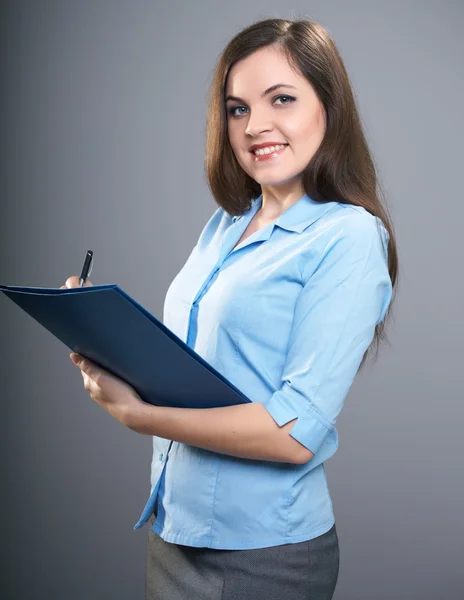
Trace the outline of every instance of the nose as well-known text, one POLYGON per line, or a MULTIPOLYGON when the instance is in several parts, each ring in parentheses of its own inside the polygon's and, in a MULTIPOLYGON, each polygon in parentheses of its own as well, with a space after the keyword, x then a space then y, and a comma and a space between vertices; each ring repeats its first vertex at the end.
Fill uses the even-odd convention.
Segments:
POLYGON ((245 132, 245 134, 254 137, 258 136, 262 133, 267 132, 272 130, 272 126, 269 120, 264 116, 260 117, 255 114, 254 116, 250 116, 245 132))

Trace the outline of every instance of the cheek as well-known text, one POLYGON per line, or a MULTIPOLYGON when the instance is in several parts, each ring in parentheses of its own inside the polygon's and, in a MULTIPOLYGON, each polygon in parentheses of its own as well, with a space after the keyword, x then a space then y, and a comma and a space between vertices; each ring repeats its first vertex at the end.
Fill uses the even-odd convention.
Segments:
POLYGON ((308 152, 314 153, 317 149, 322 141, 325 131, 325 125, 324 120, 319 117, 315 117, 309 121, 306 115, 306 118, 297 119, 292 123, 291 132, 289 130, 289 136, 293 141, 296 147, 308 152))
POLYGON ((238 128, 230 127, 228 133, 228 138, 234 154, 238 162, 242 168, 246 170, 249 166, 249 162, 247 161, 248 155, 244 153, 243 142, 243 137, 244 135, 242 131, 238 131, 238 128))
POLYGON ((227 129, 229 141, 234 151, 236 151, 238 146, 238 142, 240 135, 239 129, 237 126, 237 124, 232 121, 228 121, 227 129))
POLYGON ((239 144, 238 139, 239 137, 236 131, 234 131, 234 128, 229 128, 228 135, 229 142, 235 156, 239 159, 240 152, 239 151, 239 144))
POLYGON ((290 125, 292 133, 295 139, 303 142, 311 138, 318 138, 323 136, 324 126, 324 122, 317 116, 309 120, 307 117, 296 118, 290 125))

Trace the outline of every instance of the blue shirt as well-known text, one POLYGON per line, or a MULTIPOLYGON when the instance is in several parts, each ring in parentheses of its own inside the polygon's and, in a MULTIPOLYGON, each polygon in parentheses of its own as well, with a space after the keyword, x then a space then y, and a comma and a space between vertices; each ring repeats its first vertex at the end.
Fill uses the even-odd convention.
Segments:
POLYGON ((262 403, 279 426, 297 418, 289 434, 316 455, 305 464, 298 464, 240 458, 153 436, 150 497, 135 530, 145 524, 153 512, 158 515, 152 529, 166 541, 190 546, 223 549, 252 549, 304 541, 326 533, 335 522, 324 464, 338 449, 338 435, 335 423, 364 354, 374 335, 375 325, 384 319, 393 292, 387 264, 388 233, 381 221, 363 208, 336 202, 319 203, 304 195, 271 223, 258 230, 233 248, 262 204, 262 195, 253 201, 251 208, 243 215, 235 218, 219 207, 209 219, 187 261, 168 289, 164 307, 163 323, 253 401, 262 403))

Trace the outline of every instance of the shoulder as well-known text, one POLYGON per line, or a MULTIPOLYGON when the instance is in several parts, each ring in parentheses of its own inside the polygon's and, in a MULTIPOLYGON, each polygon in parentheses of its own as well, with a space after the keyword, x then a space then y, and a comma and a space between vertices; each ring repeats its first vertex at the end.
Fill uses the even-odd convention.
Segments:
POLYGON ((374 231, 380 228, 386 231, 385 227, 380 219, 368 211, 364 207, 348 204, 338 203, 336 209, 330 212, 329 217, 334 226, 339 225, 341 234, 356 235, 356 233, 374 231))
POLYGON ((335 242, 346 248, 357 249, 361 251, 366 251, 379 244, 386 250, 388 246, 389 236, 388 232, 381 219, 372 214, 363 207, 347 204, 339 203, 336 208, 329 213, 325 222, 325 226, 324 247, 327 251, 335 242))
POLYGON ((212 241, 215 236, 220 235, 232 224, 232 217, 221 207, 217 207, 208 219, 201 232, 197 243, 201 246, 207 245, 212 241))
POLYGON ((305 282, 314 271, 325 265, 326 269, 337 270, 350 270, 355 267, 362 267, 369 268, 373 266, 385 269, 387 265, 389 235, 381 220, 362 207, 342 203, 338 203, 336 207, 328 212, 318 223, 317 229, 309 235, 302 255, 303 265, 302 271, 305 282))

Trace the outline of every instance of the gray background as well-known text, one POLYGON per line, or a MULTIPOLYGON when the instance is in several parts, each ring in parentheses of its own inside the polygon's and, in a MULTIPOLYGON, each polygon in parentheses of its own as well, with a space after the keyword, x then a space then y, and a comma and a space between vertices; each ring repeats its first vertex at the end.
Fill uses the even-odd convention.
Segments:
MULTIPOLYGON (((382 347, 378 361, 355 380, 339 420, 340 448, 326 465, 340 539, 341 563, 335 600, 388 600, 392 598, 456 600, 464 598, 462 562, 463 518, 462 418, 463 414, 462 158, 463 120, 463 3, 457 1, 377 2, 313 1, 178 1, 13 0, 1 2, 0 283, 59 287, 71 274, 79 274, 86 249, 95 251, 94 283, 117 283, 161 319, 166 287, 183 264, 215 206, 203 176, 204 127, 206 92, 217 56, 232 36, 255 19, 271 17, 308 17, 320 21, 334 37, 351 77, 368 138, 386 188, 398 238, 402 277, 389 334, 391 345, 382 347)), ((4 297, 0 301, 2 518, 3 574, 1 598, 14 599, 117 600, 143 598, 147 528, 132 531, 149 493, 151 439, 126 430, 90 399, 65 347, 4 297)))

